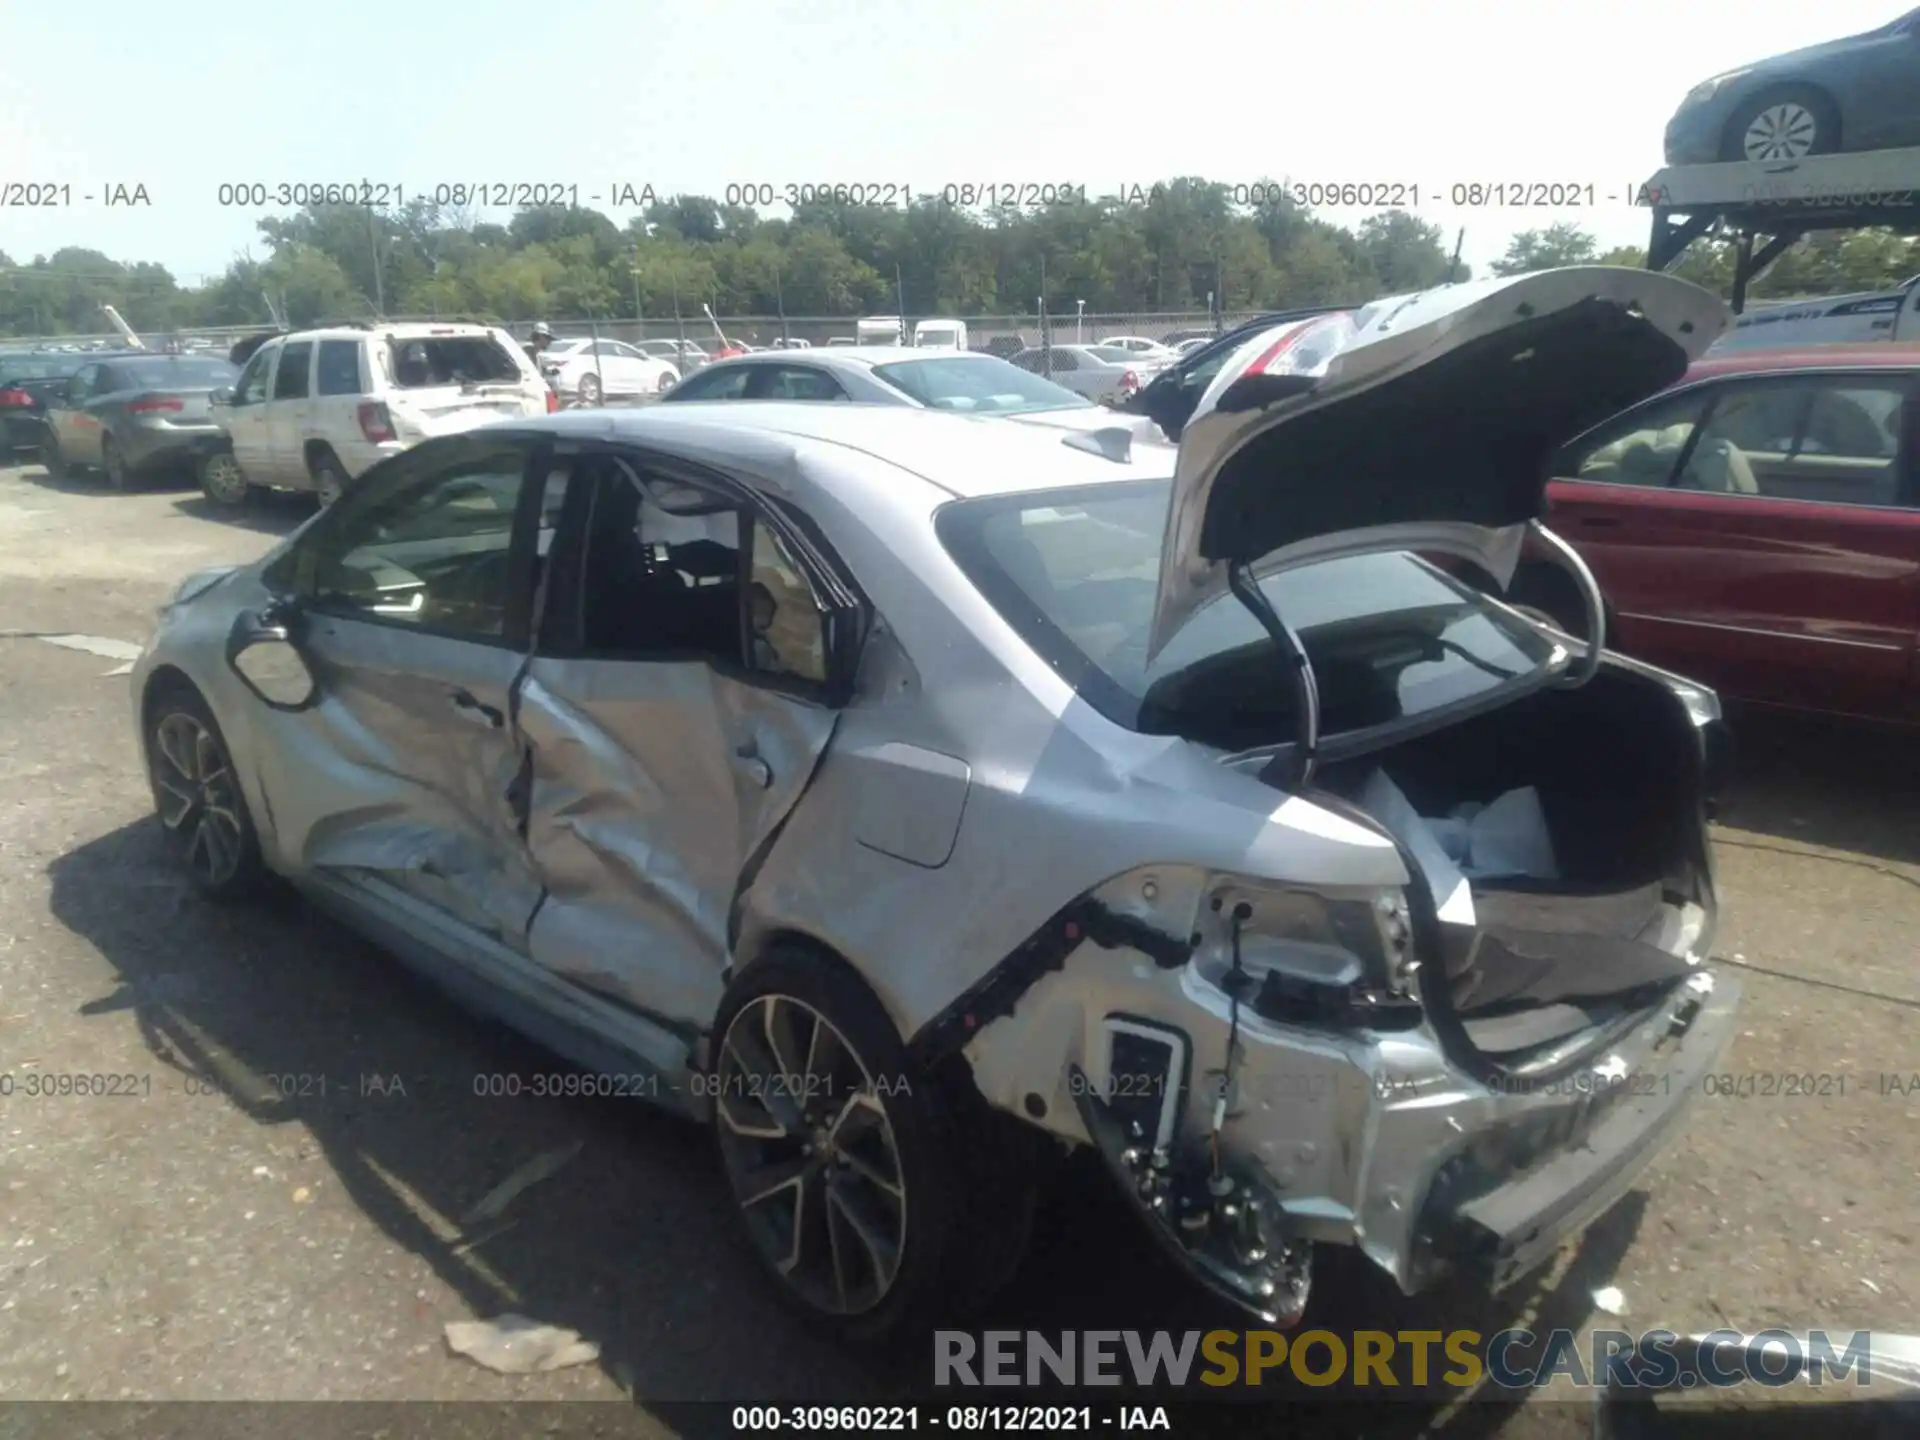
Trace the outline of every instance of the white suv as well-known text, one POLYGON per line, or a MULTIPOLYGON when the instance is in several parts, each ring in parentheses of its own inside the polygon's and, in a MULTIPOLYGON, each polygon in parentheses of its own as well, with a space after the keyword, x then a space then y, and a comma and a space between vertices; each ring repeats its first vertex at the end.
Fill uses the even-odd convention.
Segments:
POLYGON ((347 483, 378 461, 431 437, 469 429, 496 419, 550 413, 558 400, 531 360, 505 330, 476 324, 411 323, 341 326, 277 335, 252 354, 228 395, 216 391, 214 412, 227 442, 208 447, 199 466, 202 488, 216 504, 239 505, 255 487, 312 492, 329 505, 347 483))

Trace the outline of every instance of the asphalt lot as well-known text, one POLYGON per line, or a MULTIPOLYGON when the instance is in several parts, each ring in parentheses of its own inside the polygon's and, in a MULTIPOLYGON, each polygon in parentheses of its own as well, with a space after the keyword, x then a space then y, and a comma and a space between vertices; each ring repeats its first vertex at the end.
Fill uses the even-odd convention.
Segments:
MULTIPOLYGON (((34 637, 79 634, 139 645, 171 583, 193 567, 254 557, 308 513, 294 500, 262 502, 236 520, 183 489, 117 496, 31 468, 0 469, 0 1073, 134 1076, 130 1097, 0 1097, 0 1400, 639 1400, 635 1434, 689 1429, 664 1401, 779 1399, 858 1403, 925 1385, 915 1365, 859 1361, 812 1335, 774 1302, 737 1238, 703 1134, 615 1101, 477 1096, 475 1077, 552 1072, 554 1061, 460 1010, 360 941, 294 904, 228 912, 196 903, 163 865, 136 757, 122 660, 34 637), (572 1327, 601 1345, 600 1362, 523 1378, 495 1374, 448 1352, 442 1325, 506 1310, 572 1327), (509 1229, 464 1248, 459 1217, 531 1157, 578 1144, 578 1154, 508 1207, 509 1229)), ((1913 1195, 1920 1175, 1920 973, 1920 774, 1910 740, 1813 725, 1755 722, 1742 728, 1742 769, 1718 831, 1724 922, 1715 953, 1744 972, 1745 1022, 1724 1067, 1753 1092, 1706 1098, 1644 1183, 1546 1276, 1497 1303, 1450 1293, 1407 1303, 1365 1283, 1322 1283, 1327 1326, 1554 1325, 1920 1330, 1913 1195), (1590 1292, 1611 1284, 1626 1295, 1627 1319, 1597 1314, 1590 1292), (1837 1077, 1790 1098, 1766 1076, 1837 1077)), ((1050 1203, 1036 1252, 993 1319, 1019 1327, 1188 1328, 1219 1320, 1167 1272, 1118 1206, 1068 1177, 1050 1203)), ((1479 1405, 1438 1417, 1413 1404, 1378 1409, 1368 1433, 1583 1434, 1584 1410, 1479 1405)))

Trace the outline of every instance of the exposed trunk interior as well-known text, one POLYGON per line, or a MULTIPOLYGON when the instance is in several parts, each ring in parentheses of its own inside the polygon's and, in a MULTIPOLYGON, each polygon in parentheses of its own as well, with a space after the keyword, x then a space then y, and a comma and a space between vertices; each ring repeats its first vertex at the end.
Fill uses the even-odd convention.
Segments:
POLYGON ((1440 955, 1426 957, 1421 973, 1422 998, 1442 1035, 1465 1044, 1479 1064, 1523 1074, 1554 1068, 1606 1038, 1615 1024, 1641 1012, 1692 971, 1685 954, 1703 942, 1713 906, 1704 835, 1702 744, 1689 714, 1667 685, 1611 664, 1583 688, 1544 690, 1494 712, 1324 770, 1318 781, 1327 790, 1357 800, 1376 767, 1384 771, 1424 821, 1451 816, 1464 802, 1486 803, 1523 786, 1536 789, 1557 868, 1555 878, 1469 874, 1473 924, 1438 924, 1440 955))

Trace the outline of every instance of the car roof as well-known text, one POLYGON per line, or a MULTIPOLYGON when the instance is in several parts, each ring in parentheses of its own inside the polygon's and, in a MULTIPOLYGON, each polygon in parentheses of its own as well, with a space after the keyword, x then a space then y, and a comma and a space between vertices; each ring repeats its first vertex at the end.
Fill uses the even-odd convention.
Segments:
POLYGON ((802 350, 777 349, 752 352, 747 355, 717 361, 708 368, 712 370, 743 365, 791 363, 795 361, 817 363, 829 368, 854 368, 865 369, 912 359, 951 359, 956 357, 991 361, 1001 358, 980 352, 954 350, 934 347, 892 346, 842 347, 815 347, 802 350))
MULTIPOLYGON (((723 464, 728 440, 745 432, 844 447, 894 464, 958 498, 1171 477, 1175 451, 1171 446, 1138 447, 1132 464, 1116 462, 1066 442, 1072 434, 992 416, 967 415, 905 407, 740 400, 722 405, 657 405, 637 409, 568 411, 511 423, 511 428, 640 445, 656 444, 692 459, 710 456, 710 463, 723 464)), ((1115 428, 1124 428, 1124 417, 1116 416, 1115 428)))
POLYGON ((454 337, 491 336, 495 327, 467 322, 411 322, 391 323, 369 322, 364 324, 320 326, 295 330, 270 337, 275 340, 294 341, 321 338, 333 339, 370 337, 409 340, 454 337))
POLYGON ((1689 381, 1722 376, 1839 368, 1920 368, 1920 344, 1883 342, 1790 346, 1736 350, 1720 355, 1710 354, 1692 365, 1684 378, 1689 381))

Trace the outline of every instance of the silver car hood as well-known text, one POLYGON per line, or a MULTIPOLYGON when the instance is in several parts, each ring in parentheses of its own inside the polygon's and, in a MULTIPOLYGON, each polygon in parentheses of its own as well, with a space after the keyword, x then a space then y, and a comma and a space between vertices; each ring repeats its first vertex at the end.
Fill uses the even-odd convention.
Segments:
POLYGON ((1519 558, 1525 527, 1541 513, 1549 459, 1560 446, 1600 421, 1672 384, 1728 328, 1732 314, 1718 297, 1688 282, 1654 271, 1586 265, 1448 286, 1273 327, 1249 340, 1226 361, 1182 431, 1148 656, 1156 655, 1195 612, 1227 590, 1229 566, 1244 562, 1257 575, 1346 554, 1411 548, 1456 554, 1507 583, 1519 558))

